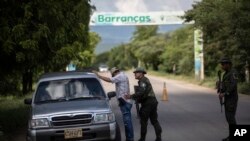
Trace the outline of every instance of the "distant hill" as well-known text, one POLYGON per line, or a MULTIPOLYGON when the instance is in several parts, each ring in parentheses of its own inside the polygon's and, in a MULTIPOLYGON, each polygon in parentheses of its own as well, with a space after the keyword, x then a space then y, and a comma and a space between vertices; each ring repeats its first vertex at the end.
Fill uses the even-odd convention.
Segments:
MULTIPOLYGON (((97 46, 95 52, 97 54, 99 54, 108 51, 114 47, 121 44, 122 43, 128 43, 132 37, 133 33, 135 30, 135 26, 91 26, 89 30, 97 33, 101 36, 102 40, 97 46)), ((159 28, 158 32, 161 33, 163 33, 173 31, 181 27, 186 26, 184 25, 160 25, 159 28)))

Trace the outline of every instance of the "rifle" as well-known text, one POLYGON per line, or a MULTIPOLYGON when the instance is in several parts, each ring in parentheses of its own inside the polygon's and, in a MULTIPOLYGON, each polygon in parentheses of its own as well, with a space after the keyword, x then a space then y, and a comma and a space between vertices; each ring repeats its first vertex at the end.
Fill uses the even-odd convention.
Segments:
MULTIPOLYGON (((137 114, 137 118, 140 118, 139 111, 139 102, 138 98, 133 99, 135 100, 136 110, 137 114)), ((139 86, 134 86, 134 90, 135 94, 139 91, 139 86)))
MULTIPOLYGON (((217 86, 217 92, 219 95, 223 92, 223 88, 221 78, 221 72, 219 69, 218 74, 218 78, 219 80, 217 86)), ((220 103, 221 107, 221 112, 222 114, 222 109, 224 102, 223 103, 223 98, 219 96, 220 103)))

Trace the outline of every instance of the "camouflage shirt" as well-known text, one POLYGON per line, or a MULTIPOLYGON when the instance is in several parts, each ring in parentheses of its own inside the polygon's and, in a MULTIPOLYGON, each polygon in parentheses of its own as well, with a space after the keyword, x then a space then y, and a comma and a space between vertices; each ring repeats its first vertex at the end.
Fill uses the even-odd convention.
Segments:
POLYGON ((237 81, 238 79, 237 74, 235 70, 232 69, 227 71, 223 74, 222 83, 223 91, 221 92, 225 93, 225 98, 238 98, 237 89, 237 81))

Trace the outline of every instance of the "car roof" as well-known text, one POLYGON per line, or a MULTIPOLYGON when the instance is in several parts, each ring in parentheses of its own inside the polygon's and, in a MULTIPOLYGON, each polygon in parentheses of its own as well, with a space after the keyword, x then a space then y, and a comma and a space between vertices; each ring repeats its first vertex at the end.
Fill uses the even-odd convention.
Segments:
POLYGON ((54 72, 46 73, 42 75, 41 76, 39 79, 39 81, 43 81, 58 80, 63 79, 78 78, 97 78, 97 76, 93 73, 89 72, 77 71, 66 71, 62 72, 54 72))
POLYGON ((109 67, 105 64, 102 64, 98 67, 109 67))

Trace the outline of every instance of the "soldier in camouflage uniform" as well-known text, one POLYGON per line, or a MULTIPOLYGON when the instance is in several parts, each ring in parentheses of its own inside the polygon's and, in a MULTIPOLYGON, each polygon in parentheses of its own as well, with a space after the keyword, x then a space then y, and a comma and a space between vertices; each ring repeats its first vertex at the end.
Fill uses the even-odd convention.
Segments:
MULTIPOLYGON (((232 63, 230 59, 226 57, 225 57, 220 60, 220 62, 221 66, 224 71, 224 73, 222 79, 222 91, 219 95, 220 98, 224 98, 225 115, 229 126, 232 125, 236 125, 236 120, 235 118, 237 106, 238 101, 237 84, 237 75, 235 70, 233 69, 232 68, 232 63)), ((223 141, 230 141, 230 138, 228 137, 222 140, 223 141)))
POLYGON ((158 117, 157 110, 158 102, 156 98, 151 84, 148 78, 144 76, 146 73, 146 71, 142 68, 137 68, 134 72, 135 76, 135 80, 136 79, 140 80, 138 82, 139 88, 137 92, 129 97, 128 98, 136 99, 141 105, 140 111, 139 112, 140 116, 141 130, 141 139, 140 137, 139 141, 145 141, 147 131, 147 127, 148 119, 150 119, 151 123, 154 127, 156 135, 156 141, 161 141, 161 135, 162 129, 158 121, 158 117))

